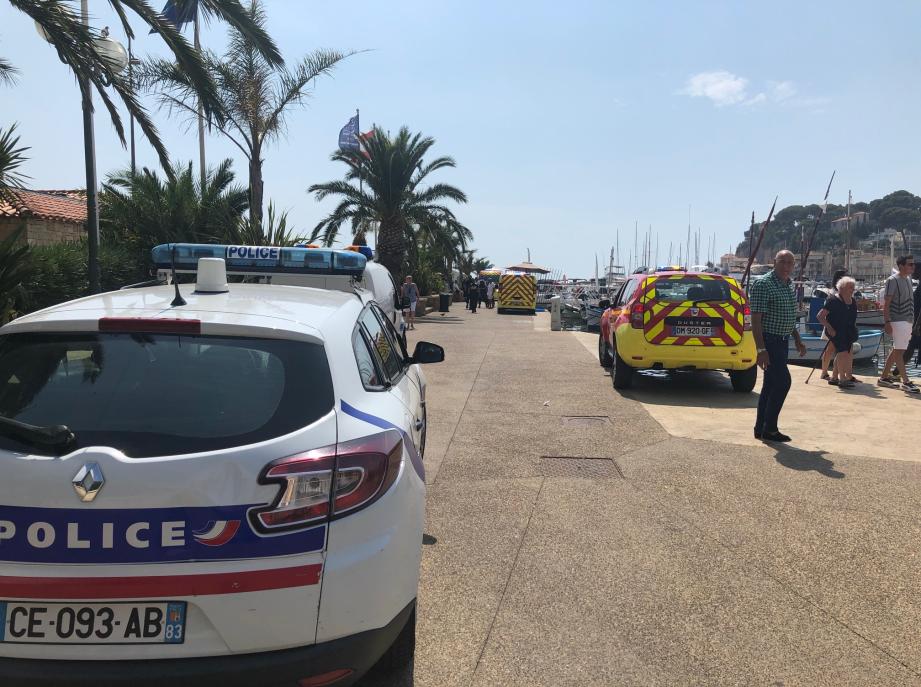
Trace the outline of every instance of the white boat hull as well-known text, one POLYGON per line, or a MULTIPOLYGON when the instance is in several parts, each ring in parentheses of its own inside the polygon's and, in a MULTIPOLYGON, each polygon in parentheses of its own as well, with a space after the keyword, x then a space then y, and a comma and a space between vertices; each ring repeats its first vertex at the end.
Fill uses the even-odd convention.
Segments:
MULTIPOLYGON (((793 339, 790 339, 789 348, 789 362, 815 362, 819 361, 825 349, 827 340, 809 333, 803 334, 801 331, 801 338, 806 346, 807 352, 805 357, 800 358, 793 339)), ((858 342, 861 346, 861 350, 854 356, 855 361, 868 360, 877 354, 884 333, 879 330, 864 330, 859 333, 858 342)))

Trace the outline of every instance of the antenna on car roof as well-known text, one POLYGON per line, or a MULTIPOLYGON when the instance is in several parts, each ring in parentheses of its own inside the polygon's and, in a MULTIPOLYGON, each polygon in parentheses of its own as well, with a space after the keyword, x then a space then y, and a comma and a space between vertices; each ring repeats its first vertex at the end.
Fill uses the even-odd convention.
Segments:
POLYGON ((175 243, 171 247, 170 257, 171 255, 171 279, 175 288, 175 297, 171 303, 171 307, 182 306, 188 304, 181 295, 177 281, 175 264, 176 248, 175 243))

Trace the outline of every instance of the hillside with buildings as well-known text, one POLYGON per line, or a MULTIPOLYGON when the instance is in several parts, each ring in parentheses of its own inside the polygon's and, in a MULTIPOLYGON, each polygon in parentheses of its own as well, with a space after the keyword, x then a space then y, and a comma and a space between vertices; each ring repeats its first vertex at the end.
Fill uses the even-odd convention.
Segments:
MULTIPOLYGON (((893 255, 908 252, 921 253, 921 198, 903 189, 869 202, 851 202, 849 222, 847 205, 828 204, 825 216, 820 220, 806 268, 806 277, 826 280, 838 268, 848 264, 850 273, 860 279, 873 281, 889 274, 893 255)), ((790 205, 776 212, 755 258, 755 263, 769 263, 777 250, 790 249, 800 258, 821 210, 820 205, 790 205)), ((759 222, 744 231, 744 238, 734 253, 722 257, 722 266, 729 271, 740 262, 744 266, 762 226, 759 222)))

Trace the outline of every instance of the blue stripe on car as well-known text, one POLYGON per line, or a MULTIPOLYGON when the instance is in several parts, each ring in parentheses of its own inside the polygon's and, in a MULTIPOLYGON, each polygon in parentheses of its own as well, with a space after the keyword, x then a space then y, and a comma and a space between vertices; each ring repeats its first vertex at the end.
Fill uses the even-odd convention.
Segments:
POLYGON ((382 429, 393 429, 398 431, 403 438, 414 469, 420 478, 424 481, 425 477, 425 472, 422 459, 418 452, 412 437, 402 428, 384 419, 364 412, 352 406, 342 399, 341 404, 342 411, 348 415, 382 429))

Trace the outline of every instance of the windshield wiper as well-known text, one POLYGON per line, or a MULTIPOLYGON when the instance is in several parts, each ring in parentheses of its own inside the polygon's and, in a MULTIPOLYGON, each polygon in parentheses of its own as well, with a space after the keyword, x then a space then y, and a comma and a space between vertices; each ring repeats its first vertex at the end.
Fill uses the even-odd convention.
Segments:
POLYGON ((12 438, 32 446, 48 448, 65 448, 72 445, 76 442, 76 435, 65 425, 41 426, 33 425, 9 418, 0 416, 0 435, 12 438))

